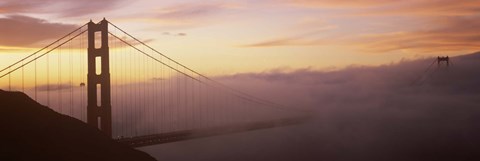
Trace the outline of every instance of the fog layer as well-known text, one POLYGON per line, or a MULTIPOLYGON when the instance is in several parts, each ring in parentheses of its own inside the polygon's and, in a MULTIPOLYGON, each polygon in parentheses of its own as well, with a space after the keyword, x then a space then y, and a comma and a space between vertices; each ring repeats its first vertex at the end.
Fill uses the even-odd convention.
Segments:
POLYGON ((406 160, 410 161, 421 160, 478 160, 480 156, 480 74, 480 53, 451 58, 452 63, 449 67, 433 65, 426 70, 435 59, 426 59, 411 61, 403 61, 395 64, 373 67, 353 66, 342 70, 325 72, 306 69, 289 72, 278 71, 240 74, 216 78, 230 86, 295 108, 315 109, 315 118, 312 122, 303 125, 281 128, 175 143, 141 148, 161 160, 273 160, 277 161, 288 160, 364 160, 375 161, 406 160))

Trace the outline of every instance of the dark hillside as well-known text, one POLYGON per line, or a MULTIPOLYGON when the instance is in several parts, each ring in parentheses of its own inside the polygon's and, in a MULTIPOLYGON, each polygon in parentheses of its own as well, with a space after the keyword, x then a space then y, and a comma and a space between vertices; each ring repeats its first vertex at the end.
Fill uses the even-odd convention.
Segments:
POLYGON ((7 92, 0 89, 0 135, 1 139, 0 150, 0 161, 19 160, 26 160, 30 161, 37 160, 44 160, 53 161, 57 160, 74 161, 154 161, 155 159, 145 153, 115 142, 115 141, 104 135, 98 130, 76 119, 58 113, 36 102, 23 93, 17 92, 7 92))

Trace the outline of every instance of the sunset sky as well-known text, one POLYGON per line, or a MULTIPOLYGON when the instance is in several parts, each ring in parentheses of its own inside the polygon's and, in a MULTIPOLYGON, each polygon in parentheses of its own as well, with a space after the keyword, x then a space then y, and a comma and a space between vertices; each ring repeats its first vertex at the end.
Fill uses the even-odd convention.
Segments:
MULTIPOLYGON (((21 91, 37 102, 61 113, 89 122, 109 134, 108 119, 112 118, 113 138, 117 141, 125 140, 135 146, 182 140, 224 132, 231 132, 290 124, 299 118, 308 120, 307 124, 226 136, 218 136, 186 142, 165 144, 140 149, 162 160, 263 160, 267 161, 298 160, 306 161, 369 160, 395 161, 400 160, 459 160, 463 157, 478 158, 480 141, 480 85, 480 0, 0 0, 0 94, 5 93, 3 100, 11 98, 8 91, 21 91), (72 36, 68 37, 33 57, 19 61, 78 28, 86 31, 88 21, 99 22, 104 18, 175 61, 170 60, 128 37, 109 24, 109 71, 100 71, 106 63, 103 53, 97 55, 87 64, 87 32, 47 55, 43 54, 72 36), (437 56, 451 56, 443 62, 437 61, 437 56)), ((36 121, 51 119, 17 107, 19 99, 12 99, 0 108, 20 112, 19 118, 4 112, 4 130, 21 139, 31 138, 40 145, 28 144, 32 139, 9 141, 21 151, 13 153, 31 157, 44 152, 44 142, 75 152, 63 144, 69 133, 85 134, 79 129, 36 121), (38 125, 34 128, 63 135, 59 139, 44 134, 28 136, 23 129, 38 125), (34 155, 28 155, 30 149, 34 155)), ((97 147, 81 143, 79 147, 97 147)), ((0 147, 0 161, 3 154, 0 147)))
POLYGON ((90 20, 99 21, 104 17, 135 36, 140 38, 167 55, 207 75, 219 75, 277 70, 292 70, 308 68, 315 70, 329 70, 343 68, 350 65, 373 65, 388 64, 406 59, 415 59, 433 56, 446 55, 452 56, 471 53, 480 49, 480 0, 401 0, 232 0, 216 1, 208 0, 202 1, 186 0, 176 1, 140 0, 136 1, 114 0, 1 0, 0 5, 0 60, 2 68, 10 63, 35 51, 90 20))

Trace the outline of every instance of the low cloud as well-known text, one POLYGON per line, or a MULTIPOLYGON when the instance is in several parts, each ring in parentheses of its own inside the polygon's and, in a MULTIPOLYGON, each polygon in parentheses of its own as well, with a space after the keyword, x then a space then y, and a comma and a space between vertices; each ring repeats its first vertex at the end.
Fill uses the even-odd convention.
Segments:
POLYGON ((169 36, 187 36, 187 34, 185 33, 180 33, 182 32, 178 33, 164 32, 163 31, 162 35, 169 36))
MULTIPOLYGON (((304 69, 291 72, 284 72, 277 70, 273 72, 255 73, 245 73, 217 78, 227 84, 244 90, 250 93, 256 93, 261 96, 270 96, 272 100, 293 106, 297 102, 306 102, 293 100, 309 98, 310 105, 307 107, 320 109, 328 106, 329 102, 336 103, 352 103, 364 100, 356 98, 363 96, 374 99, 375 98, 383 99, 389 95, 393 96, 401 93, 415 95, 417 90, 425 90, 433 92, 446 92, 441 94, 456 96, 461 93, 466 91, 462 90, 456 91, 455 88, 465 87, 470 93, 476 90, 474 88, 470 89, 466 87, 474 85, 476 81, 480 80, 480 77, 474 75, 477 61, 480 61, 480 53, 452 58, 453 66, 448 70, 443 68, 435 69, 428 77, 427 84, 420 86, 412 86, 412 81, 414 81, 424 74, 425 69, 432 63, 433 58, 412 61, 404 60, 398 63, 376 67, 362 66, 352 66, 336 71, 317 71, 309 69, 304 69), (450 84, 449 81, 456 82, 462 82, 462 84, 450 84), (346 102, 341 100, 350 98, 352 95, 352 100, 346 102), (271 90, 259 90, 257 89, 267 88, 271 90), (293 102, 283 102, 291 99, 293 102), (276 89, 280 91, 271 91, 276 89)), ((371 101, 367 99, 365 101, 371 101)))
POLYGON ((155 77, 150 80, 155 81, 163 81, 167 79, 159 77, 155 77))
POLYGON ((239 74, 217 78, 228 85, 252 94, 295 108, 313 108, 317 110, 315 119, 310 124, 226 136, 196 141, 175 143, 143 148, 156 157, 167 160, 191 160, 194 155, 196 160, 250 160, 274 160, 278 161, 297 160, 309 161, 326 160, 338 161, 349 160, 386 160, 390 161, 415 160, 478 160, 479 130, 478 131, 480 113, 479 106, 480 87, 477 85, 480 80, 478 73, 480 53, 452 58, 455 65, 447 68, 441 66, 427 73, 423 73, 426 67, 432 62, 434 58, 411 61, 403 61, 395 64, 372 67, 351 66, 342 70, 325 72, 306 69, 289 72, 276 71, 272 72, 239 74), (423 84, 412 85, 411 82, 423 74, 427 77, 423 84))
POLYGON ((40 85, 35 89, 42 92, 45 91, 59 91, 73 88, 75 87, 69 84, 48 84, 46 85, 40 85))

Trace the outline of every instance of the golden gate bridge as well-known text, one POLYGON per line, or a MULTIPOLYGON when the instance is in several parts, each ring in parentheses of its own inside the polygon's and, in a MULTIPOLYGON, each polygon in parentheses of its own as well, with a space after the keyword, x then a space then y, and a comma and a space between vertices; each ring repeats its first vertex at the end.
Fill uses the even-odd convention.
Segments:
POLYGON ((230 133, 269 128, 300 123, 309 118, 309 111, 300 107, 287 107, 246 93, 229 87, 190 68, 174 60, 143 42, 109 21, 104 19, 98 23, 89 22, 81 26, 52 43, 0 70, 0 88, 12 91, 22 91, 38 102, 60 113, 74 117, 96 127, 107 135, 118 141, 134 147, 138 147, 230 133))

